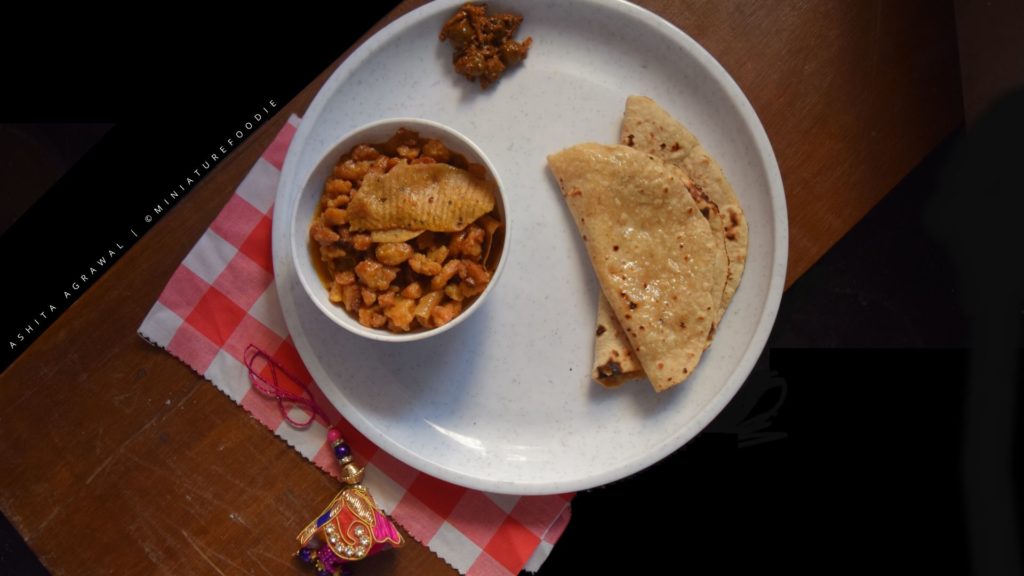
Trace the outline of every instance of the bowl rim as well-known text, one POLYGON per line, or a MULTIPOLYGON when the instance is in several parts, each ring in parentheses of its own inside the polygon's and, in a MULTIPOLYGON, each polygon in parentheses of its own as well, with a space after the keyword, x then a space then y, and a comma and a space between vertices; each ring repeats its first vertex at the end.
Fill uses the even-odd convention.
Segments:
POLYGON ((443 333, 459 325, 480 308, 498 282, 509 258, 510 243, 509 210, 507 199, 500 176, 492 162, 479 146, 467 136, 454 128, 430 119, 414 117, 391 117, 375 120, 358 126, 342 135, 327 147, 326 151, 307 173, 302 175, 299 196, 291 212, 292 234, 290 254, 295 264, 296 275, 305 294, 322 313, 333 322, 355 335, 379 342, 411 342, 426 339, 443 333), (310 216, 303 220, 299 213, 310 182, 320 170, 325 162, 336 162, 348 149, 360 143, 357 139, 360 134, 377 131, 393 132, 402 126, 418 132, 423 128, 436 133, 446 146, 468 156, 477 156, 471 160, 480 163, 486 168, 489 178, 495 183, 497 207, 503 218, 502 249, 490 281, 482 293, 465 309, 452 320, 442 326, 405 333, 394 333, 384 329, 368 327, 361 324, 345 310, 318 297, 314 290, 324 291, 323 282, 318 278, 310 278, 307 269, 300 263, 302 258, 309 259, 308 234, 310 216), (444 139, 455 139, 454 143, 444 139))

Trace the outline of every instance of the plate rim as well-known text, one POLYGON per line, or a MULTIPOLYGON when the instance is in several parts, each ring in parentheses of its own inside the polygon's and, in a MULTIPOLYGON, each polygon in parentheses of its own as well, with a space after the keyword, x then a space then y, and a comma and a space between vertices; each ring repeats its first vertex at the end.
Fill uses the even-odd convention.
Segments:
MULTIPOLYGON (((580 0, 579 3, 609 8, 657 29, 671 37, 718 81, 740 115, 743 125, 749 129, 758 154, 758 166, 764 170, 770 201, 773 248, 770 266, 771 271, 763 306, 748 346, 734 366, 728 380, 704 407, 674 434, 669 434, 652 449, 593 475, 561 481, 527 483, 475 476, 433 461, 377 433, 377 428, 342 396, 340 401, 327 390, 321 390, 349 423, 372 442, 392 456, 417 470, 465 487, 496 493, 523 495, 559 494, 596 487, 630 476, 663 459, 692 440, 728 405, 747 379, 766 344, 777 314, 784 286, 788 259, 788 213, 780 169, 766 132, 751 103, 725 68, 695 40, 674 24, 645 8, 622 0, 580 0)), ((419 22, 461 4, 461 0, 440 0, 419 7, 403 15, 368 38, 345 59, 324 83, 307 108, 289 146, 276 192, 272 226, 272 249, 275 283, 281 303, 283 317, 296 349, 306 364, 310 364, 307 356, 316 354, 309 348, 294 310, 286 310, 295 303, 285 302, 295 271, 286 259, 291 231, 286 202, 279 201, 296 176, 297 164, 313 124, 304 119, 320 117, 331 96, 351 73, 388 41, 419 22)))

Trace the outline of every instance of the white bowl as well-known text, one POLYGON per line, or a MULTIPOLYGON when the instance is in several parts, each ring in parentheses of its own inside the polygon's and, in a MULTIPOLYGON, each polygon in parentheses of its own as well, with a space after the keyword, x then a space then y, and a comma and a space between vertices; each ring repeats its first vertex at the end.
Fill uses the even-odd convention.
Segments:
POLYGON ((507 201, 500 177, 491 162, 477 146, 460 132, 437 122, 415 118, 394 118, 371 122, 353 130, 339 139, 326 153, 307 176, 299 181, 303 183, 292 219, 291 254, 299 280, 306 294, 323 314, 351 333, 373 340, 385 342, 406 342, 424 339, 453 329, 484 305, 487 297, 497 284, 507 261, 510 238, 507 201), (471 163, 483 165, 487 171, 487 176, 496 186, 496 205, 504 232, 496 237, 501 239, 494 249, 499 251, 498 261, 489 284, 470 306, 449 322, 439 327, 402 333, 368 327, 361 324, 341 306, 332 303, 312 261, 309 248, 309 228, 322 194, 324 184, 340 157, 359 144, 381 143, 387 141, 401 127, 417 132, 421 137, 438 139, 452 151, 463 156, 471 163))

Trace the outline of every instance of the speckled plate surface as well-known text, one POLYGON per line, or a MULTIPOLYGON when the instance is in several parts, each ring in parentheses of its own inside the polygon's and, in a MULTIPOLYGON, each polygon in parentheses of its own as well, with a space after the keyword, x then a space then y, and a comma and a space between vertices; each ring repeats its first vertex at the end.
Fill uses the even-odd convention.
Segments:
POLYGON ((459 2, 433 2, 400 18, 364 43, 330 78, 310 106, 288 153, 275 206, 273 237, 276 283, 287 324, 304 362, 326 395, 353 425, 387 452, 416 468, 453 483, 494 492, 524 494, 556 493, 588 488, 619 479, 662 459, 692 438, 723 409, 745 380, 767 339, 783 289, 788 241, 785 202, 778 167, 764 130, 744 95, 720 65, 693 40, 658 16, 625 2, 594 0, 567 2, 519 0, 511 4, 490 2, 492 9, 512 8, 526 17, 519 35, 534 38, 528 59, 485 93, 451 71, 451 48, 436 39, 440 28, 459 2), (301 184, 325 151, 350 129, 379 118, 421 117, 445 123, 467 135, 488 154, 503 178, 509 199, 512 242, 506 272, 484 307, 456 329, 424 341, 402 344, 365 341, 343 330, 320 313, 300 287, 286 246, 294 231, 289 222, 301 184), (597 285, 585 251, 546 164, 546 154, 586 140, 615 143, 627 95, 648 95, 691 128, 724 168, 746 211, 750 228, 750 249, 743 281, 697 371, 683 385, 657 395, 646 382, 634 382, 616 390, 604 390, 590 380, 597 285))

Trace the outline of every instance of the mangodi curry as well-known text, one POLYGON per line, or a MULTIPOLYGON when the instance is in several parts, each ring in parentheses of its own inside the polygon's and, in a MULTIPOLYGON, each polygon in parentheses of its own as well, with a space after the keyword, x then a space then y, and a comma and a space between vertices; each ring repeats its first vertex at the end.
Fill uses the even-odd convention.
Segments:
POLYGON ((342 156, 328 179, 310 229, 310 251, 332 301, 357 318, 361 324, 398 333, 440 327, 458 316, 489 284, 497 259, 495 238, 502 226, 495 208, 494 185, 483 168, 450 151, 440 140, 420 138, 419 133, 401 128, 384 144, 359 144, 342 156))

